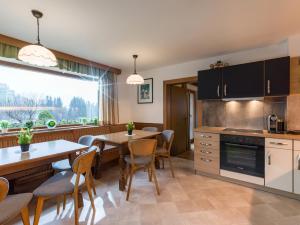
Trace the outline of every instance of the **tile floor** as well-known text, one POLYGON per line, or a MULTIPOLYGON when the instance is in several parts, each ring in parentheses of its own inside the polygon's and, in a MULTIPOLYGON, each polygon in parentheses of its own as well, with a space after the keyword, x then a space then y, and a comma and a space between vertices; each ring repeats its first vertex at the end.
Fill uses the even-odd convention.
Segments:
MULTIPOLYGON (((170 172, 167 168, 164 170, 158 170, 158 179, 161 191, 161 196, 156 196, 154 185, 147 181, 147 174, 142 171, 135 175, 132 191, 129 202, 125 202, 125 193, 118 191, 118 167, 105 171, 103 179, 97 181, 97 195, 95 202, 97 210, 95 214, 93 214, 89 203, 87 194, 84 192, 84 201, 85 205, 80 214, 80 224, 95 224, 104 225, 109 224, 136 225, 140 224, 147 225, 153 224, 154 225, 216 225, 300 225, 300 201, 298 201, 233 184, 193 174, 193 161, 178 158, 174 158, 174 162, 176 175, 175 179, 171 178, 170 172)), ((66 209, 59 215, 56 215, 56 207, 54 201, 48 201, 45 206, 41 217, 40 224, 54 225, 65 224, 74 224, 73 216, 73 202, 69 198, 66 209)), ((32 216, 34 212, 35 203, 30 206, 32 216)), ((11 224, 22 224, 17 219, 11 224)))

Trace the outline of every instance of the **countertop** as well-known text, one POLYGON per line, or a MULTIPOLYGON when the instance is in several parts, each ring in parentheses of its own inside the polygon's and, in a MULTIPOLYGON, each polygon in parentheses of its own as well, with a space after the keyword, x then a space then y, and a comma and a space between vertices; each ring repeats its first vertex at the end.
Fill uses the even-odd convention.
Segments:
POLYGON ((263 130, 263 133, 248 133, 232 131, 224 131, 225 127, 207 127, 203 126, 205 127, 199 127, 194 129, 194 132, 203 132, 208 133, 225 134, 236 135, 249 136, 253 136, 269 138, 285 139, 294 140, 300 140, 300 135, 288 134, 280 134, 268 133, 268 131, 267 130, 263 130))

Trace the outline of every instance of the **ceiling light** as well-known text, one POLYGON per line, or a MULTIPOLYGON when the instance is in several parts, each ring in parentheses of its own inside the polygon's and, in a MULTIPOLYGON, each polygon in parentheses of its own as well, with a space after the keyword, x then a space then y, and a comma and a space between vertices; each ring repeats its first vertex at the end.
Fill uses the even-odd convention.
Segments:
POLYGON ((33 15, 37 20, 37 43, 28 45, 20 49, 19 53, 18 54, 18 59, 33 65, 40 66, 49 67, 58 65, 57 64, 57 60, 54 54, 49 50, 41 45, 40 41, 39 32, 39 20, 43 15, 42 13, 36 10, 31 11, 33 15))
POLYGON ((133 55, 134 61, 134 73, 129 76, 126 81, 127 84, 131 84, 135 85, 144 84, 144 80, 142 76, 138 74, 137 75, 136 68, 136 60, 138 56, 139 55, 133 55))

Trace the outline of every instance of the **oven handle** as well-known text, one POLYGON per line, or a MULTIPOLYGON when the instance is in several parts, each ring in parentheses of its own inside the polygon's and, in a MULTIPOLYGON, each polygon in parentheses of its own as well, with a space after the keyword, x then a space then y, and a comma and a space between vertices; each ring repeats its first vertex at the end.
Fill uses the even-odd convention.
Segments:
POLYGON ((244 147, 253 149, 257 149, 260 147, 256 146, 248 145, 240 144, 226 143, 224 144, 226 145, 238 147, 244 147))

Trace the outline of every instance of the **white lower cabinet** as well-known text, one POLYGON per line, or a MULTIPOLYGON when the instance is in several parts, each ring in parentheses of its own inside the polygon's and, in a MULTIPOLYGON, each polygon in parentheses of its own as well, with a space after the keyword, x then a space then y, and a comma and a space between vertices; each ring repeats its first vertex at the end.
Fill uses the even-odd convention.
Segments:
POLYGON ((294 141, 294 157, 293 155, 294 160, 293 165, 294 163, 294 193, 299 194, 300 194, 300 141, 294 141))
POLYGON ((294 191, 293 190, 293 162, 292 164, 293 157, 293 153, 292 148, 290 149, 286 149, 288 148, 282 149, 277 147, 277 146, 275 147, 267 147, 265 150, 265 186, 285 191, 290 192, 294 191))

